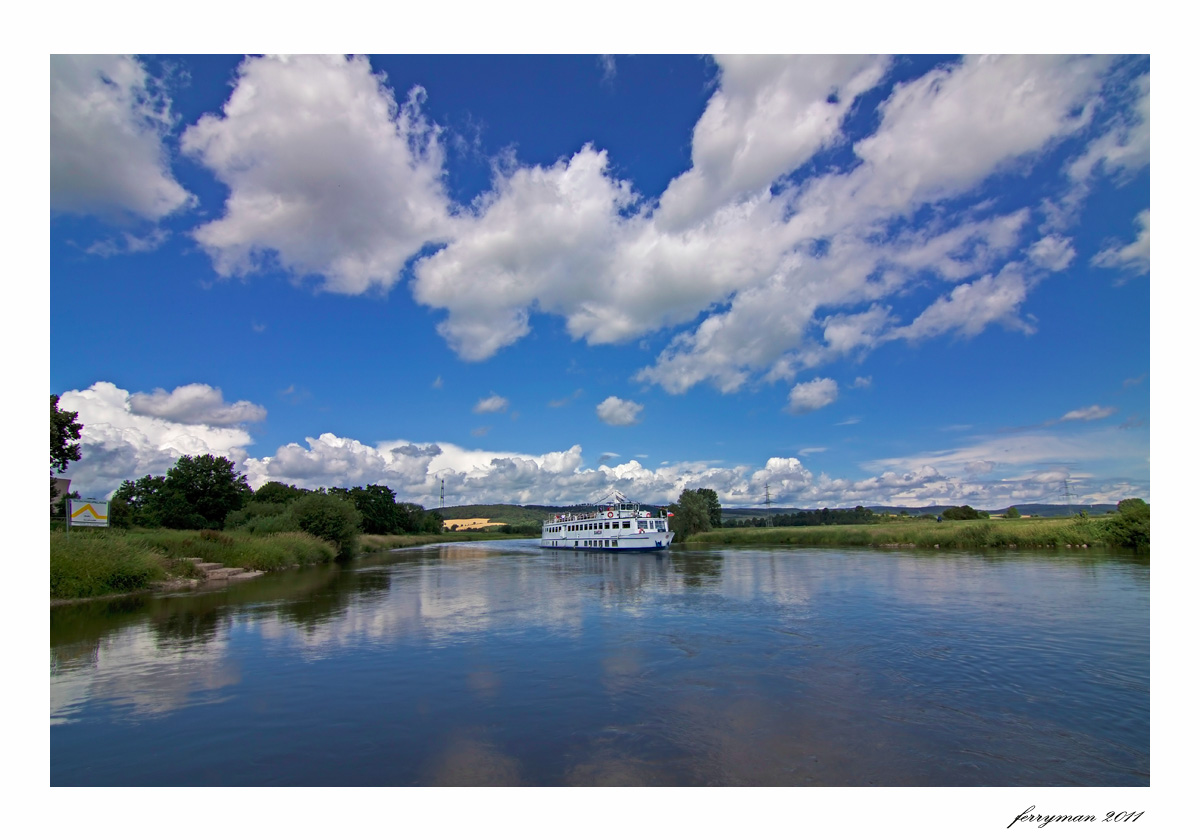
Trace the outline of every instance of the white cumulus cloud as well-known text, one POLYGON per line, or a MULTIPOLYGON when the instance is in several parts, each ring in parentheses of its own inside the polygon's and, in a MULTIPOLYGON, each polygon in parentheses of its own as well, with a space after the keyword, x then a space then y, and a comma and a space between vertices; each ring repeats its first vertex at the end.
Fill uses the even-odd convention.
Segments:
POLYGON ((1138 214, 1135 221, 1139 229, 1135 240, 1125 245, 1118 245, 1105 249, 1092 258, 1092 264, 1101 267, 1122 269, 1137 274, 1148 273, 1150 264, 1150 210, 1146 209, 1138 214))
POLYGON ((834 380, 827 378, 817 378, 808 382, 795 385, 790 391, 787 409, 793 413, 800 414, 812 412, 824 407, 834 402, 838 396, 838 386, 834 380))
POLYGON ((935 301, 909 325, 895 330, 893 337, 915 340, 952 332, 964 337, 979 335, 989 324, 997 323, 1014 330, 1030 334, 1036 329, 1020 317, 1019 308, 1027 295, 1029 283, 1016 267, 1010 265, 1000 272, 956 287, 950 294, 935 301))
POLYGON ((108 495, 125 479, 134 479, 149 474, 162 475, 183 455, 214 455, 228 458, 239 465, 246 459, 246 449, 253 441, 248 432, 238 426, 216 425, 198 420, 184 421, 139 413, 132 408, 132 394, 108 382, 98 382, 83 390, 69 390, 60 395, 59 408, 78 413, 78 419, 83 425, 81 437, 81 459, 71 465, 65 476, 72 479, 72 489, 81 491, 85 495, 108 495))
POLYGON ((955 65, 936 69, 918 79, 897 86, 883 106, 880 131, 856 144, 855 151, 868 167, 850 174, 847 179, 865 193, 860 199, 895 210, 962 192, 993 172, 1043 148, 1045 144, 1085 126, 1090 117, 1089 101, 1099 92, 1101 75, 1111 59, 1052 56, 972 56, 955 65))
POLYGON ((443 239, 450 233, 450 218, 442 181, 443 152, 437 128, 421 114, 422 89, 413 89, 401 105, 366 58, 336 56, 248 57, 239 68, 236 85, 221 114, 204 116, 184 133, 181 147, 211 170, 230 190, 222 218, 200 226, 193 234, 222 276, 244 275, 275 262, 297 278, 317 275, 326 290, 350 294, 394 285, 404 264, 426 243, 443 239))
POLYGON ((1069 238, 1056 234, 1049 234, 1033 244, 1029 251, 1030 257, 1035 264, 1051 271, 1061 271, 1068 267, 1076 254, 1069 238))
MULTIPOLYGON (((466 448, 450 442, 420 443, 399 439, 370 444, 328 432, 278 447, 272 455, 249 458, 246 449, 253 442, 244 429, 182 422, 134 413, 129 392, 103 381, 84 390, 63 393, 59 407, 77 412, 83 425, 81 459, 66 474, 85 495, 108 495, 125 479, 164 474, 181 455, 211 454, 232 459, 255 489, 272 480, 307 488, 385 484, 401 499, 430 507, 437 505, 443 480, 448 503, 573 504, 595 500, 612 488, 650 504, 674 501, 685 488, 712 487, 726 507, 761 506, 766 483, 778 505, 811 508, 880 504, 963 504, 992 508, 1050 497, 1059 492, 1065 477, 1083 502, 1149 495, 1148 482, 1123 479, 1105 483, 1081 474, 1074 465, 1101 452, 1111 461, 1111 474, 1126 474, 1149 457, 1144 445, 1119 429, 1086 425, 1082 434, 1021 433, 981 439, 943 451, 900 456, 862 465, 867 477, 840 477, 813 473, 798 458, 770 457, 761 465, 715 465, 703 462, 665 463, 652 470, 636 458, 619 464, 614 453, 601 453, 599 467, 585 469, 582 445, 538 454, 466 448)), ((815 380, 805 401, 819 403, 826 386, 815 380)), ((1083 420, 1108 410, 1092 407, 1074 412, 1083 420)))
POLYGON ((615 396, 610 396, 596 406, 596 414, 606 424, 616 426, 627 426, 637 424, 640 420, 639 414, 643 411, 644 406, 633 401, 621 399, 615 396))
POLYGON ((213 426, 229 426, 262 421, 267 413, 264 407, 242 399, 232 404, 225 403, 221 389, 204 384, 195 383, 181 386, 169 392, 161 388, 149 393, 133 393, 128 402, 133 413, 182 423, 201 424, 213 426))
POLYGON ((1130 106, 1115 117, 1113 123, 1105 133, 1091 142, 1083 153, 1069 164, 1068 173, 1075 181, 1084 181, 1093 175, 1098 169, 1121 177, 1148 166, 1150 158, 1150 73, 1145 73, 1137 78, 1126 90, 1119 93, 1128 96, 1131 100, 1130 106))
MULTIPOLYGON (((992 322, 1027 332, 1032 328, 1019 312, 1029 284, 1015 271, 987 274, 1010 256, 1031 213, 1028 208, 990 217, 985 206, 916 228, 903 224, 919 208, 969 194, 990 176, 1017 168, 1027 159, 1086 126, 1108 59, 1009 56, 965 59, 895 87, 881 108, 880 129, 853 147, 862 164, 848 172, 830 171, 775 196, 755 198, 756 239, 764 253, 747 274, 729 285, 729 305, 707 316, 695 330, 675 336, 653 365, 638 372, 637 380, 656 384, 679 393, 706 379, 722 391, 739 390, 756 370, 766 370, 766 381, 793 378, 799 369, 818 366, 848 352, 865 352, 889 339, 923 340, 949 332, 970 337, 992 322), (950 297, 934 303, 916 325, 890 329, 891 312, 886 299, 917 287, 931 270, 948 280, 965 281, 950 297), (898 232, 884 240, 879 230, 898 223, 898 232), (821 309, 832 310, 820 325, 814 322, 821 309)), ((715 212, 689 232, 696 239, 714 233, 751 204, 749 199, 715 212)), ((710 248, 720 254, 734 231, 720 230, 721 240, 710 248)), ((714 301, 695 296, 698 312, 714 301)))
POLYGON ((1075 410, 1065 413, 1059 422, 1070 421, 1083 421, 1088 422, 1106 418, 1118 412, 1116 407, 1102 407, 1098 405, 1091 406, 1075 410))
POLYGON ((859 95, 879 83, 889 60, 870 56, 720 56, 720 84, 695 127, 692 140, 692 168, 673 181, 660 200, 660 221, 668 230, 684 227, 703 220, 728 202, 764 191, 779 177, 794 170, 840 137, 842 120, 859 95))
POLYGON ((1032 163, 1070 137, 1105 171, 1127 171, 1140 160, 1142 112, 1148 120, 1148 78, 1131 78, 1127 62, 1103 56, 985 56, 945 62, 921 76, 893 83, 888 59, 850 56, 718 56, 717 84, 692 132, 691 164, 658 196, 640 196, 603 149, 588 143, 552 164, 521 165, 512 149, 494 159, 491 186, 467 206, 453 206, 443 188, 441 131, 422 114, 419 89, 402 103, 362 57, 247 58, 222 113, 205 117, 185 132, 182 145, 231 189, 224 216, 194 231, 221 274, 241 274, 276 263, 297 277, 316 276, 326 289, 353 294, 393 286, 410 259, 414 300, 444 313, 437 330, 460 358, 485 360, 528 335, 534 311, 561 317, 571 338, 594 344, 623 343, 690 322, 635 379, 679 394, 704 381, 727 393, 753 382, 786 380, 847 355, 861 357, 889 340, 926 340, 949 333, 969 338, 991 323, 1028 332, 1032 321, 1021 312, 1034 276, 1066 268, 1075 254, 1068 238, 1055 232, 1029 243, 1030 218, 1063 199, 1046 186, 1024 207, 998 208, 979 192, 990 178, 1022 176, 1032 163), (893 300, 929 293, 931 280, 958 284, 911 324, 900 327, 893 300), (871 134, 850 136, 846 118, 865 109, 868 92, 881 100, 871 134), (1131 98, 1119 116, 1091 125, 1110 92, 1131 98), (839 154, 851 163, 826 164, 824 153, 839 154))
MULTIPOLYGON (((121 220, 131 216, 156 221, 193 203, 195 198, 177 182, 171 172, 164 141, 173 123, 169 100, 137 60, 127 56, 54 55, 50 57, 50 197, 52 210, 71 213, 90 214, 121 220)), ((146 245, 146 240, 134 238, 131 245, 146 245)))
POLYGON ((473 410, 476 413, 496 413, 506 411, 509 406, 509 402, 505 397, 493 394, 488 397, 480 399, 476 404, 473 410))

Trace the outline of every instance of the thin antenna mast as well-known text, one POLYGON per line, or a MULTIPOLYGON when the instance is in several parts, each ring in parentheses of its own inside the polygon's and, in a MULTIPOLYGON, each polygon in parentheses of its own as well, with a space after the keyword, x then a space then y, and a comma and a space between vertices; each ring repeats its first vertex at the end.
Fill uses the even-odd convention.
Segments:
POLYGON ((768 527, 772 526, 772 522, 771 503, 769 482, 767 482, 765 486, 766 494, 765 500, 768 514, 768 527))

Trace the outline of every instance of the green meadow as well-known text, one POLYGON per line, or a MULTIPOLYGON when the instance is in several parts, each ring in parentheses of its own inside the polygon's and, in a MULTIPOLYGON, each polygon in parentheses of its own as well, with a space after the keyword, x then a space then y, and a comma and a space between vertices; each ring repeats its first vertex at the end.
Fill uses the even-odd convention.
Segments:
MULTIPOLYGON (((1066 517, 1058 518, 998 519, 937 522, 925 519, 900 519, 867 524, 857 524, 764 528, 721 528, 689 535, 683 543, 689 545, 772 545, 949 548, 961 549, 1098 547, 1121 548, 1138 548, 1120 528, 1124 523, 1117 517, 1066 517)), ((1145 546, 1148 552, 1148 521, 1145 546)))

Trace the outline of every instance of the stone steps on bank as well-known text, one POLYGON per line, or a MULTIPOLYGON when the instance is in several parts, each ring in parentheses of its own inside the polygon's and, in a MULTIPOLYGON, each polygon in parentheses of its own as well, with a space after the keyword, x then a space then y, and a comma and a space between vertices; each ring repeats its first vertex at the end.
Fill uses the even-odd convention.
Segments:
POLYGON ((205 582, 250 580, 266 573, 261 570, 246 570, 240 567, 227 567, 220 563, 203 561, 202 558, 180 558, 192 562, 196 569, 203 573, 205 582))

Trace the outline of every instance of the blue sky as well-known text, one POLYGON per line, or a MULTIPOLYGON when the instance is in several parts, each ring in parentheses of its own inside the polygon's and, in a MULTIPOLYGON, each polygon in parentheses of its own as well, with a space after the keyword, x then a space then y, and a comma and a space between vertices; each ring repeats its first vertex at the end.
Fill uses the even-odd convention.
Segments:
POLYGON ((108 495, 126 478, 162 473, 183 453, 231 456, 255 486, 272 479, 307 487, 388 484, 400 498, 434 507, 442 479, 448 502, 581 503, 614 488, 647 502, 673 501, 685 487, 712 487, 729 507, 761 504, 768 483, 774 503, 798 507, 951 504, 996 508, 1035 502, 1150 500, 1149 59, 1143 56, 856 57, 530 56, 301 57, 53 56, 50 63, 50 388, 84 422, 83 457, 67 474, 85 495, 108 495))

